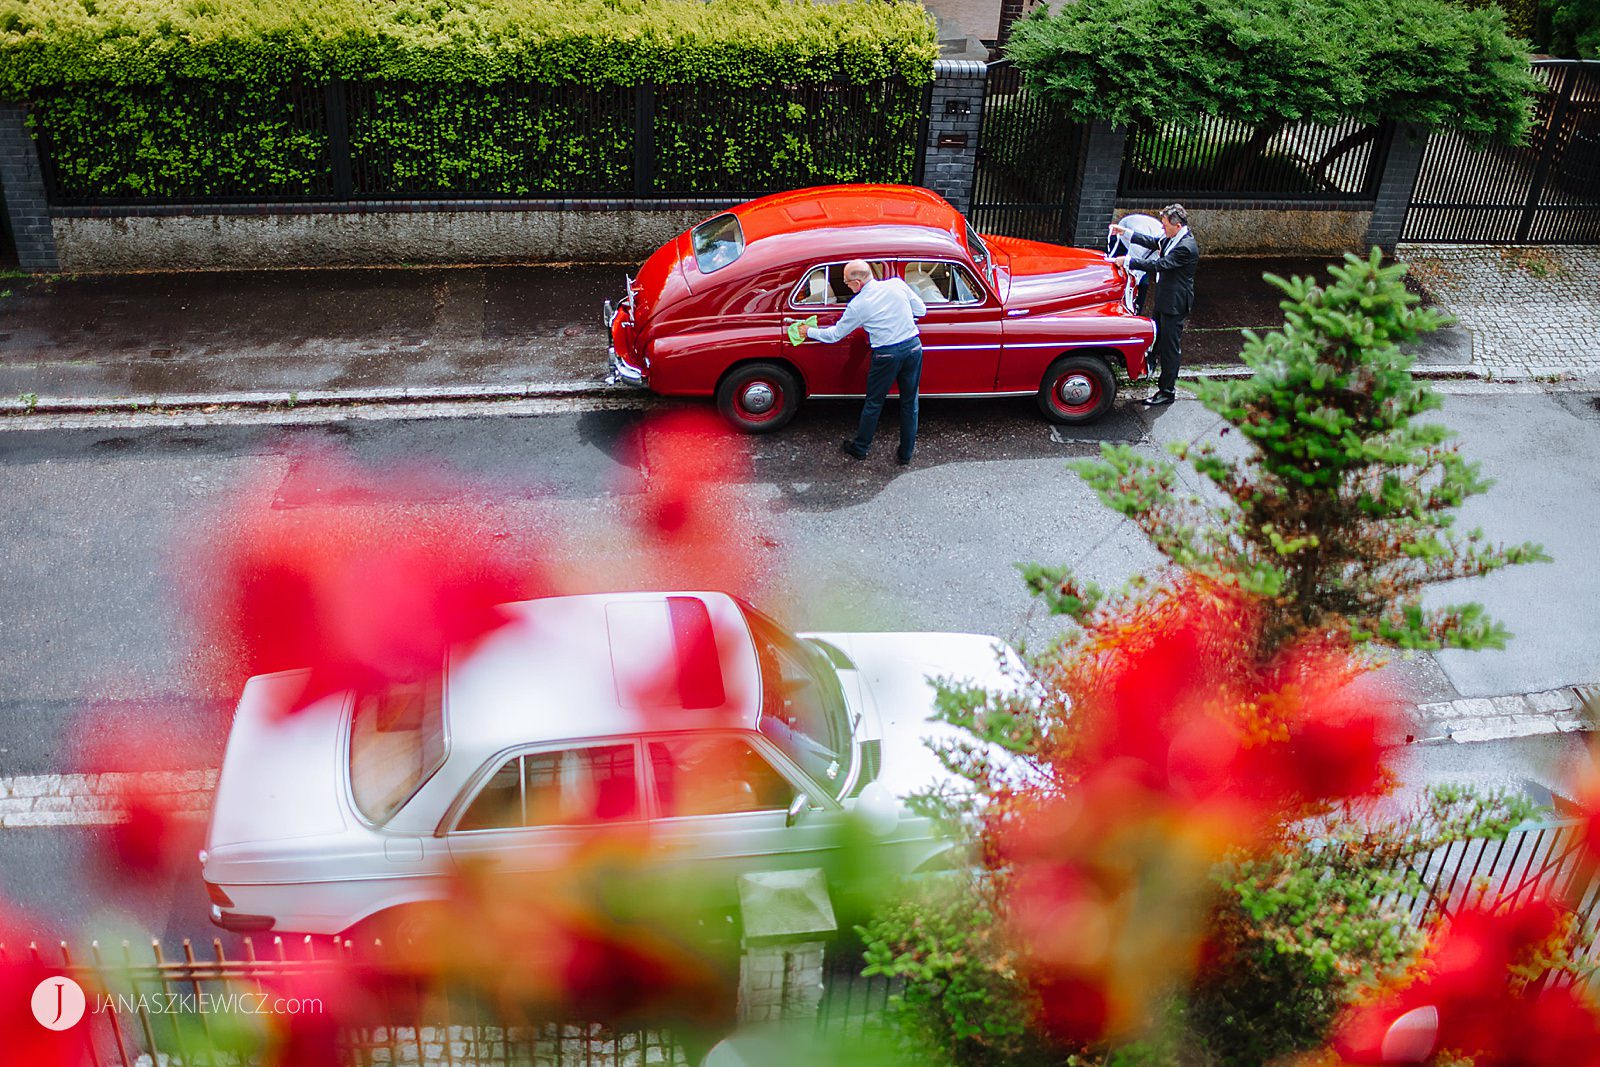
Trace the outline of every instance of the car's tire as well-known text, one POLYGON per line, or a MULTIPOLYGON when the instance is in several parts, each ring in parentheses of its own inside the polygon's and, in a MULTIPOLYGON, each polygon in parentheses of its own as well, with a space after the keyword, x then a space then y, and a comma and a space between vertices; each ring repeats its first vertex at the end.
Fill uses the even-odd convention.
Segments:
POLYGON ((1115 399, 1117 388, 1116 376, 1110 365, 1101 357, 1090 355, 1072 355, 1061 357, 1051 364, 1042 379, 1038 395, 1039 407, 1047 419, 1057 424, 1080 424, 1094 421, 1111 408, 1115 399))
POLYGON ((375 953, 380 956, 398 953, 408 955, 428 947, 437 936, 439 925, 444 916, 444 905, 436 903, 412 903, 389 908, 370 916, 342 934, 341 939, 350 941, 353 950, 359 953, 375 953))
POLYGON ((792 419, 802 398, 800 382, 793 372, 780 364, 769 362, 755 362, 736 367, 726 375, 718 387, 716 399, 719 411, 728 422, 742 432, 755 434, 775 432, 792 419))

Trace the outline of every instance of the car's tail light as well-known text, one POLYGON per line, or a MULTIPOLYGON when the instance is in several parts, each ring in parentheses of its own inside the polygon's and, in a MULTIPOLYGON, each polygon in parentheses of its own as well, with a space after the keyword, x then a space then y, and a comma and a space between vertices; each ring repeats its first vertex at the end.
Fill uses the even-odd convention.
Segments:
POLYGON ((208 896, 212 903, 222 907, 229 908, 233 907, 234 903, 221 887, 208 881, 205 884, 208 896))

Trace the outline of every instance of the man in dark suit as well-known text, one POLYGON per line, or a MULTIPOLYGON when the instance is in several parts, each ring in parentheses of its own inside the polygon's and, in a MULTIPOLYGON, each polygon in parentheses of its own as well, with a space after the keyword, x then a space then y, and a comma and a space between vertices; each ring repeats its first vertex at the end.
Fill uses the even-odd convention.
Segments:
MULTIPOLYGON (((1160 238, 1147 236, 1113 223, 1111 228, 1132 243, 1156 251, 1156 256, 1133 260, 1133 265, 1151 277, 1151 289, 1146 305, 1158 327, 1152 351, 1161 366, 1157 392, 1143 403, 1153 407, 1172 403, 1181 362, 1181 338, 1186 320, 1193 307, 1195 274, 1199 258, 1198 244, 1189 229, 1186 209, 1180 204, 1170 204, 1159 213, 1164 236, 1160 238)), ((1132 256, 1123 256, 1115 260, 1126 269, 1132 256)))

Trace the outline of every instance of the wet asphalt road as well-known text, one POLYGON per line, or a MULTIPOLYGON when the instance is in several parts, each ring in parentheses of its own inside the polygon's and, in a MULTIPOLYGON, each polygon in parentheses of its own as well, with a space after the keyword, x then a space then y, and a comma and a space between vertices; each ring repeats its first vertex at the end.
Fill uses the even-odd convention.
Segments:
MULTIPOLYGON (((202 548, 228 527, 230 494, 249 482, 251 507, 294 508, 330 502, 294 458, 306 447, 340 448, 364 463, 443 466, 515 551, 554 566, 575 589, 716 585, 729 574, 663 574, 627 532, 656 469, 636 411, 594 411, 562 416, 347 422, 289 430, 251 426, 76 431, 0 430, 0 481, 9 507, 0 515, 0 609, 6 640, 0 648, 0 775, 73 770, 83 750, 100 751, 109 770, 142 738, 176 768, 216 762, 235 690, 215 683, 215 651, 196 644, 178 604, 181 581, 195 581, 202 548)), ((716 494, 713 505, 749 571, 749 594, 796 628, 975 631, 1038 642, 1055 632, 1055 623, 1034 612, 1012 565, 1024 561, 1064 562, 1107 587, 1154 568, 1158 558, 1133 529, 1098 503, 1063 463, 1112 440, 1148 449, 1212 436, 1215 420, 1192 401, 1150 413, 1125 403, 1096 428, 1052 429, 1024 401, 926 402, 916 467, 904 472, 892 463, 892 406, 872 458, 853 464, 835 451, 857 410, 849 403, 807 405, 786 433, 750 440, 749 474, 716 494)), ((1471 504, 1462 523, 1483 526, 1492 538, 1541 540, 1558 561, 1447 589, 1439 600, 1480 599, 1518 635, 1507 651, 1422 657, 1396 670, 1392 682, 1411 699, 1503 693, 1600 679, 1600 574, 1589 563, 1600 510, 1600 475, 1587 458, 1600 453, 1600 413, 1592 396, 1492 394, 1449 397, 1442 416, 1500 485, 1471 504)), ((101 886, 79 868, 86 830, 0 830, 0 894, 73 923, 97 912, 101 886)), ((1535 738, 1484 759, 1485 745, 1414 750, 1417 778, 1548 779, 1541 757, 1554 742, 1535 738)), ((147 925, 167 935, 210 935, 197 882, 153 889, 137 910, 147 925)))

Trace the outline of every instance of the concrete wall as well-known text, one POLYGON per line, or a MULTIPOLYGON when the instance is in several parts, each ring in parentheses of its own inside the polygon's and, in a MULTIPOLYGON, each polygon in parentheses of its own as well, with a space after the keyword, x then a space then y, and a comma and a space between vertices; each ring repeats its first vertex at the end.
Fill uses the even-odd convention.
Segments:
POLYGON ((52 224, 60 270, 90 272, 152 269, 253 268, 420 263, 559 262, 568 261, 637 262, 680 233, 721 209, 718 203, 694 206, 622 208, 603 210, 529 210, 520 204, 511 210, 309 210, 291 207, 283 214, 250 214, 235 212, 108 215, 58 213, 52 224))
MULTIPOLYGON (((1256 203, 1248 207, 1198 203, 1188 206, 1190 223, 1204 254, 1336 254, 1365 251, 1373 213, 1370 207, 1361 204, 1331 208, 1286 201, 1269 207, 1256 203)), ((1151 201, 1118 199, 1116 216, 1134 212, 1153 214, 1166 204, 1151 201)), ((1100 240, 1104 241, 1102 225, 1100 240)))

